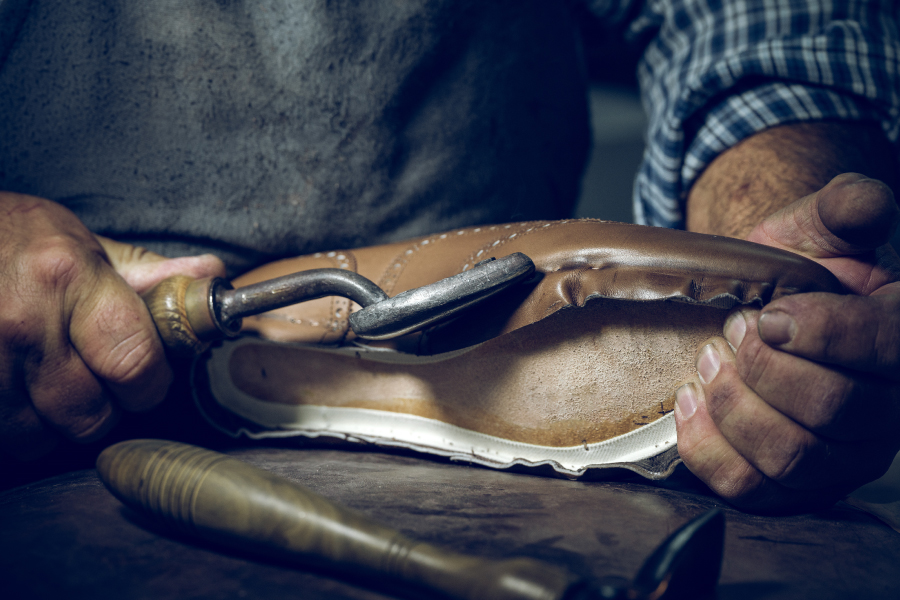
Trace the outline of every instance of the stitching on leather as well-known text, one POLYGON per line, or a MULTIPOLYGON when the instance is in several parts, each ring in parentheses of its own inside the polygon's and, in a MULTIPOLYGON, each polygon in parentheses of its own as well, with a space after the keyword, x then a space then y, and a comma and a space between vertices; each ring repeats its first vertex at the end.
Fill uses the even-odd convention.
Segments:
MULTIPOLYGON (((345 321, 345 326, 340 338, 334 341, 341 344, 349 333, 349 317, 352 307, 352 302, 338 296, 332 296, 327 318, 323 320, 301 319, 275 314, 259 314, 257 318, 278 320, 304 327, 320 328, 326 330, 322 335, 321 343, 329 333, 336 333, 340 327, 341 321, 345 321), (347 316, 343 319, 338 315, 338 311, 343 309, 338 305, 346 301, 347 316)), ((353 252, 346 250, 334 250, 326 252, 316 252, 311 256, 316 259, 326 259, 332 267, 358 273, 358 260, 353 252)))
POLYGON ((535 225, 543 222, 541 221, 533 221, 520 223, 519 228, 510 235, 501 238, 497 238, 481 247, 478 251, 469 255, 467 263, 462 267, 461 272, 469 269, 482 260, 486 259, 488 254, 493 250, 501 247, 510 241, 516 238, 520 238, 541 230, 554 228, 560 225, 569 223, 571 220, 545 222, 543 225, 535 225), (527 228, 530 224, 531 228, 527 228))
POLYGON ((339 333, 339 337, 332 342, 337 343, 342 343, 348 334, 349 330, 349 321, 340 317, 341 306, 346 306, 348 314, 350 311, 351 305, 347 299, 337 296, 333 296, 331 300, 330 317, 328 321, 325 325, 326 331, 323 335, 323 339, 332 333, 339 333))
POLYGON ((390 263, 386 270, 376 283, 390 296, 396 282, 408 263, 407 256, 412 254, 418 249, 418 244, 414 244, 410 247, 406 247, 399 255, 391 259, 390 263))
MULTIPOLYGON (((420 250, 429 245, 438 243, 443 239, 449 239, 453 236, 467 236, 487 230, 503 228, 508 230, 514 228, 510 223, 500 225, 488 225, 458 229, 430 236, 405 248, 391 260, 390 264, 377 282, 389 295, 393 292, 393 288, 409 263, 420 250)), ((602 219, 566 219, 568 220, 546 222, 542 221, 527 221, 518 223, 518 228, 513 230, 512 235, 496 238, 468 256, 466 261, 460 268, 460 272, 468 270, 486 257, 484 255, 494 248, 499 248, 512 239, 519 238, 544 229, 554 228, 575 221, 595 221, 602 222, 602 219)))
MULTIPOLYGON (((349 300, 338 296, 333 296, 330 303, 329 320, 321 326, 327 330, 323 335, 323 339, 332 333, 336 333, 340 332, 338 338, 332 341, 339 343, 343 342, 349 332, 349 321, 346 319, 341 319, 339 314, 342 307, 346 307, 347 319, 351 310, 352 304, 349 300)), ((353 272, 357 272, 357 261, 354 253, 347 250, 342 250, 334 252, 334 260, 337 264, 337 268, 353 272)), ((332 253, 330 252, 326 255, 331 258, 332 253)))
POLYGON ((392 259, 387 269, 377 283, 386 293, 391 294, 394 286, 410 261, 418 251, 429 245, 436 244, 441 240, 450 239, 453 235, 461 236, 465 236, 475 232, 480 232, 482 228, 480 227, 459 229, 430 236, 419 241, 407 247, 392 259))

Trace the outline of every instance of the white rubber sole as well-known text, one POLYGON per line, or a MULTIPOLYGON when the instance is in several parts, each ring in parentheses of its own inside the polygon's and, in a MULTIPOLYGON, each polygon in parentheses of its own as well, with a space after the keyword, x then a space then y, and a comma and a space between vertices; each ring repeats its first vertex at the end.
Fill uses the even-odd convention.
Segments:
MULTIPOLYGON (((346 441, 408 449, 501 469, 517 466, 536 467, 547 465, 560 474, 576 478, 592 468, 619 466, 640 472, 646 476, 662 476, 652 468, 649 474, 639 464, 676 448, 675 416, 670 413, 633 431, 604 441, 561 447, 532 444, 500 438, 421 416, 361 408, 295 405, 264 401, 247 394, 232 382, 231 360, 235 351, 247 344, 285 346, 250 338, 227 343, 213 350, 209 358, 197 367, 205 368, 211 395, 217 405, 257 426, 225 427, 205 411, 208 420, 219 429, 232 436, 246 436, 252 439, 265 439, 301 436, 309 438, 330 437, 346 441)), ((442 356, 414 357, 357 348, 315 349, 320 352, 358 358, 361 352, 370 355, 370 359, 383 362, 420 363, 440 362, 442 356)), ((664 464, 660 470, 669 471, 675 464, 664 464)))

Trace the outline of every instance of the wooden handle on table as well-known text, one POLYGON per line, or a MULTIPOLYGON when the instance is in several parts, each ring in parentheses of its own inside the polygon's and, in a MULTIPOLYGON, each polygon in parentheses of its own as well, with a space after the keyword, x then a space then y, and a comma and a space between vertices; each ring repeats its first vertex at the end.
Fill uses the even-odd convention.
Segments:
POLYGON ((529 558, 498 560, 467 556, 415 541, 360 514, 337 505, 311 491, 282 478, 225 455, 192 446, 159 440, 132 440, 113 445, 102 452, 96 464, 105 485, 119 499, 132 508, 146 511, 186 532, 232 547, 264 553, 307 566, 323 566, 352 574, 362 571, 370 576, 385 578, 441 593, 444 598, 464 600, 559 600, 577 579, 564 569, 529 558))
POLYGON ((216 324, 209 301, 210 290, 215 278, 194 279, 183 275, 176 275, 164 280, 145 293, 142 297, 149 309, 164 344, 174 355, 188 357, 198 355, 205 351, 211 341, 225 337, 216 324))

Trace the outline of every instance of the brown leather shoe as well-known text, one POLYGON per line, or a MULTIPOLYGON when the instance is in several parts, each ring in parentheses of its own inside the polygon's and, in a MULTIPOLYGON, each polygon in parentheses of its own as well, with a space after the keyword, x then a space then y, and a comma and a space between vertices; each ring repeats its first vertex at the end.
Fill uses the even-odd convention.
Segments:
POLYGON ((332 266, 355 271, 378 283, 390 296, 465 271, 485 258, 523 252, 533 259, 539 275, 444 324, 391 341, 372 343, 355 338, 348 325, 348 314, 360 308, 344 298, 324 298, 245 319, 244 338, 218 346, 194 366, 195 394, 207 418, 228 434, 253 437, 324 436, 413 449, 495 467, 551 465, 559 473, 576 476, 593 467, 620 466, 656 478, 666 476, 679 461, 675 447, 674 390, 679 382, 694 372, 694 353, 706 338, 721 334, 727 310, 737 304, 762 305, 782 295, 814 291, 841 292, 841 285, 826 269, 799 256, 748 242, 680 231, 590 220, 574 220, 475 227, 384 246, 321 253, 280 261, 252 271, 234 282, 236 287, 302 270, 332 266))

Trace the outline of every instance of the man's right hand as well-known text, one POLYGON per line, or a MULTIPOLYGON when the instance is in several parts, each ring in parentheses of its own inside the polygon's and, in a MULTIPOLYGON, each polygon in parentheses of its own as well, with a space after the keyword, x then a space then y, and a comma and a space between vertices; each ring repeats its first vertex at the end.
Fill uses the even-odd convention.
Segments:
POLYGON ((0 448, 20 459, 34 459, 50 451, 62 437, 84 443, 99 439, 114 426, 119 410, 144 411, 160 403, 173 377, 152 319, 139 294, 171 275, 182 274, 197 277, 225 275, 221 261, 210 255, 169 260, 139 248, 94 236, 68 209, 40 198, 0 192, 0 448))

